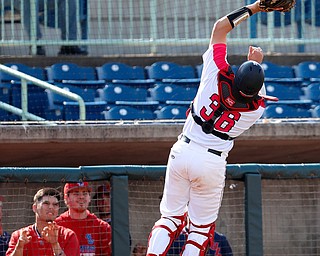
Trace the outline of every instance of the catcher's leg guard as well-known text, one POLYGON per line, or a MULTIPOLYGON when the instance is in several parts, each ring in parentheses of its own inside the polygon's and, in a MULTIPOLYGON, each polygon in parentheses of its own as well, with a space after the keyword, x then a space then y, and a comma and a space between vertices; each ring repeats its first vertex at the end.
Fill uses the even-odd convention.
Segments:
POLYGON ((184 214, 183 216, 161 217, 155 224, 149 236, 147 256, 165 256, 168 251, 172 243, 180 234, 182 230, 186 224, 186 217, 184 214))
POLYGON ((190 228, 188 238, 184 247, 182 251, 181 255, 186 256, 205 256, 208 249, 210 245, 213 245, 214 239, 215 223, 213 223, 206 225, 196 225, 192 223, 190 223, 190 228))

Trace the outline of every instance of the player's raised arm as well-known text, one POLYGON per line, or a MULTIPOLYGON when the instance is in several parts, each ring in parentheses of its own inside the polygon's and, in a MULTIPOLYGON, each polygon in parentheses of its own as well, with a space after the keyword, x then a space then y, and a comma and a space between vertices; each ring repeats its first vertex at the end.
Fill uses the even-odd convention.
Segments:
POLYGON ((260 6, 260 1, 256 1, 255 3, 245 6, 234 11, 228 14, 216 21, 213 27, 212 33, 211 36, 210 44, 222 43, 226 43, 227 35, 231 30, 249 17, 254 14, 261 11, 260 6))

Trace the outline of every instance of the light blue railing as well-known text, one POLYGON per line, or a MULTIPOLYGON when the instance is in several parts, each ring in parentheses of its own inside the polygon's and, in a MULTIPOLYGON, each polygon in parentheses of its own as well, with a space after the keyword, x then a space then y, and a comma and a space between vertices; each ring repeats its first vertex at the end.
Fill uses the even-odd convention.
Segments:
MULTIPOLYGON (((203 49, 207 46, 212 26, 215 20, 221 16, 245 4, 245 1, 218 0, 214 1, 210 0, 195 1, 191 0, 123 0, 119 1, 105 0, 77 0, 75 5, 76 13, 74 19, 67 17, 66 22, 66 29, 67 39, 71 32, 67 24, 77 23, 75 40, 61 40, 56 32, 54 34, 50 29, 42 38, 37 40, 36 31, 36 21, 39 16, 36 7, 36 0, 30 0, 31 23, 30 38, 25 31, 24 12, 18 10, 24 10, 25 0, 18 1, 8 0, 0 0, 5 7, 1 7, 1 36, 0 47, 32 46, 31 51, 35 53, 37 45, 49 46, 76 45, 90 47, 90 55, 99 55, 102 51, 104 55, 135 54, 145 53, 160 54, 196 54, 203 53, 203 49)), ((250 38, 250 43, 262 46, 266 52, 282 52, 286 53, 303 52, 317 53, 320 40, 320 0, 297 0, 296 7, 289 13, 282 14, 278 13, 261 13, 250 18, 248 22, 241 24, 241 28, 234 31, 230 34, 229 45, 242 46, 233 50, 236 52, 242 51, 243 45, 247 45, 250 38)), ((58 0, 53 0, 54 6, 45 5, 41 14, 43 24, 52 29, 58 29, 58 15, 59 11, 58 0)), ((72 1, 66 1, 65 9, 70 10, 72 1)))
POLYGON ((79 121, 86 121, 86 110, 84 101, 81 96, 71 92, 65 90, 49 83, 36 78, 1 64, 0 65, 0 72, 4 72, 21 79, 21 109, 13 106, 4 102, 0 101, 0 108, 17 115, 21 116, 22 121, 30 120, 37 121, 45 121, 45 119, 43 118, 28 112, 28 83, 31 83, 42 88, 50 90, 69 99, 73 100, 78 102, 79 106, 79 121))

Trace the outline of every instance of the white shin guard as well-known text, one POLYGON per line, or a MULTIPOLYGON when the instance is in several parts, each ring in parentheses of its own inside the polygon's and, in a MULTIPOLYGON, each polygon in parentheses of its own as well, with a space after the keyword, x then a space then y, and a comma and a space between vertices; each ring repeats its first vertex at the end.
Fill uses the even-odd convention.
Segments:
POLYGON ((211 244, 213 244, 214 240, 215 223, 212 223, 208 225, 195 225, 191 223, 190 224, 190 228, 188 238, 182 253, 183 256, 205 256, 208 249, 211 244))
POLYGON ((159 256, 165 256, 175 238, 177 238, 186 224, 186 216, 173 216, 171 217, 161 217, 155 224, 149 236, 147 255, 152 256, 150 255, 159 256))

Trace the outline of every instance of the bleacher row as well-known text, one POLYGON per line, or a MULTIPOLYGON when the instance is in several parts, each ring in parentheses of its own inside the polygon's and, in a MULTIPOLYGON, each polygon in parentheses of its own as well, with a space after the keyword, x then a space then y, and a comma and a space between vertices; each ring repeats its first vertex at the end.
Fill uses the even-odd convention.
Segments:
MULTIPOLYGON (((131 66, 121 63, 113 62, 97 67, 82 67, 73 63, 61 62, 45 68, 32 67, 19 63, 9 63, 5 65, 79 95, 84 99, 86 107, 86 120, 136 120, 171 119, 185 119, 187 110, 197 91, 202 70, 202 65, 195 66, 183 66, 170 62, 157 62, 145 67, 131 66)), ((267 62, 263 62, 263 67, 265 71, 265 85, 267 94, 278 97, 279 102, 267 102, 264 118, 303 118, 320 117, 320 63, 314 62, 302 62, 295 66, 282 66, 267 62)), ((49 90, 45 90, 33 84, 28 84, 28 111, 47 120, 79 120, 79 104, 49 90)), ((0 101, 7 103, 21 109, 21 80, 4 72, 0 72, 0 101)), ((0 120, 5 121, 21 120, 21 117, 0 109, 0 120)), ((238 66, 233 66, 235 72, 238 66)))

